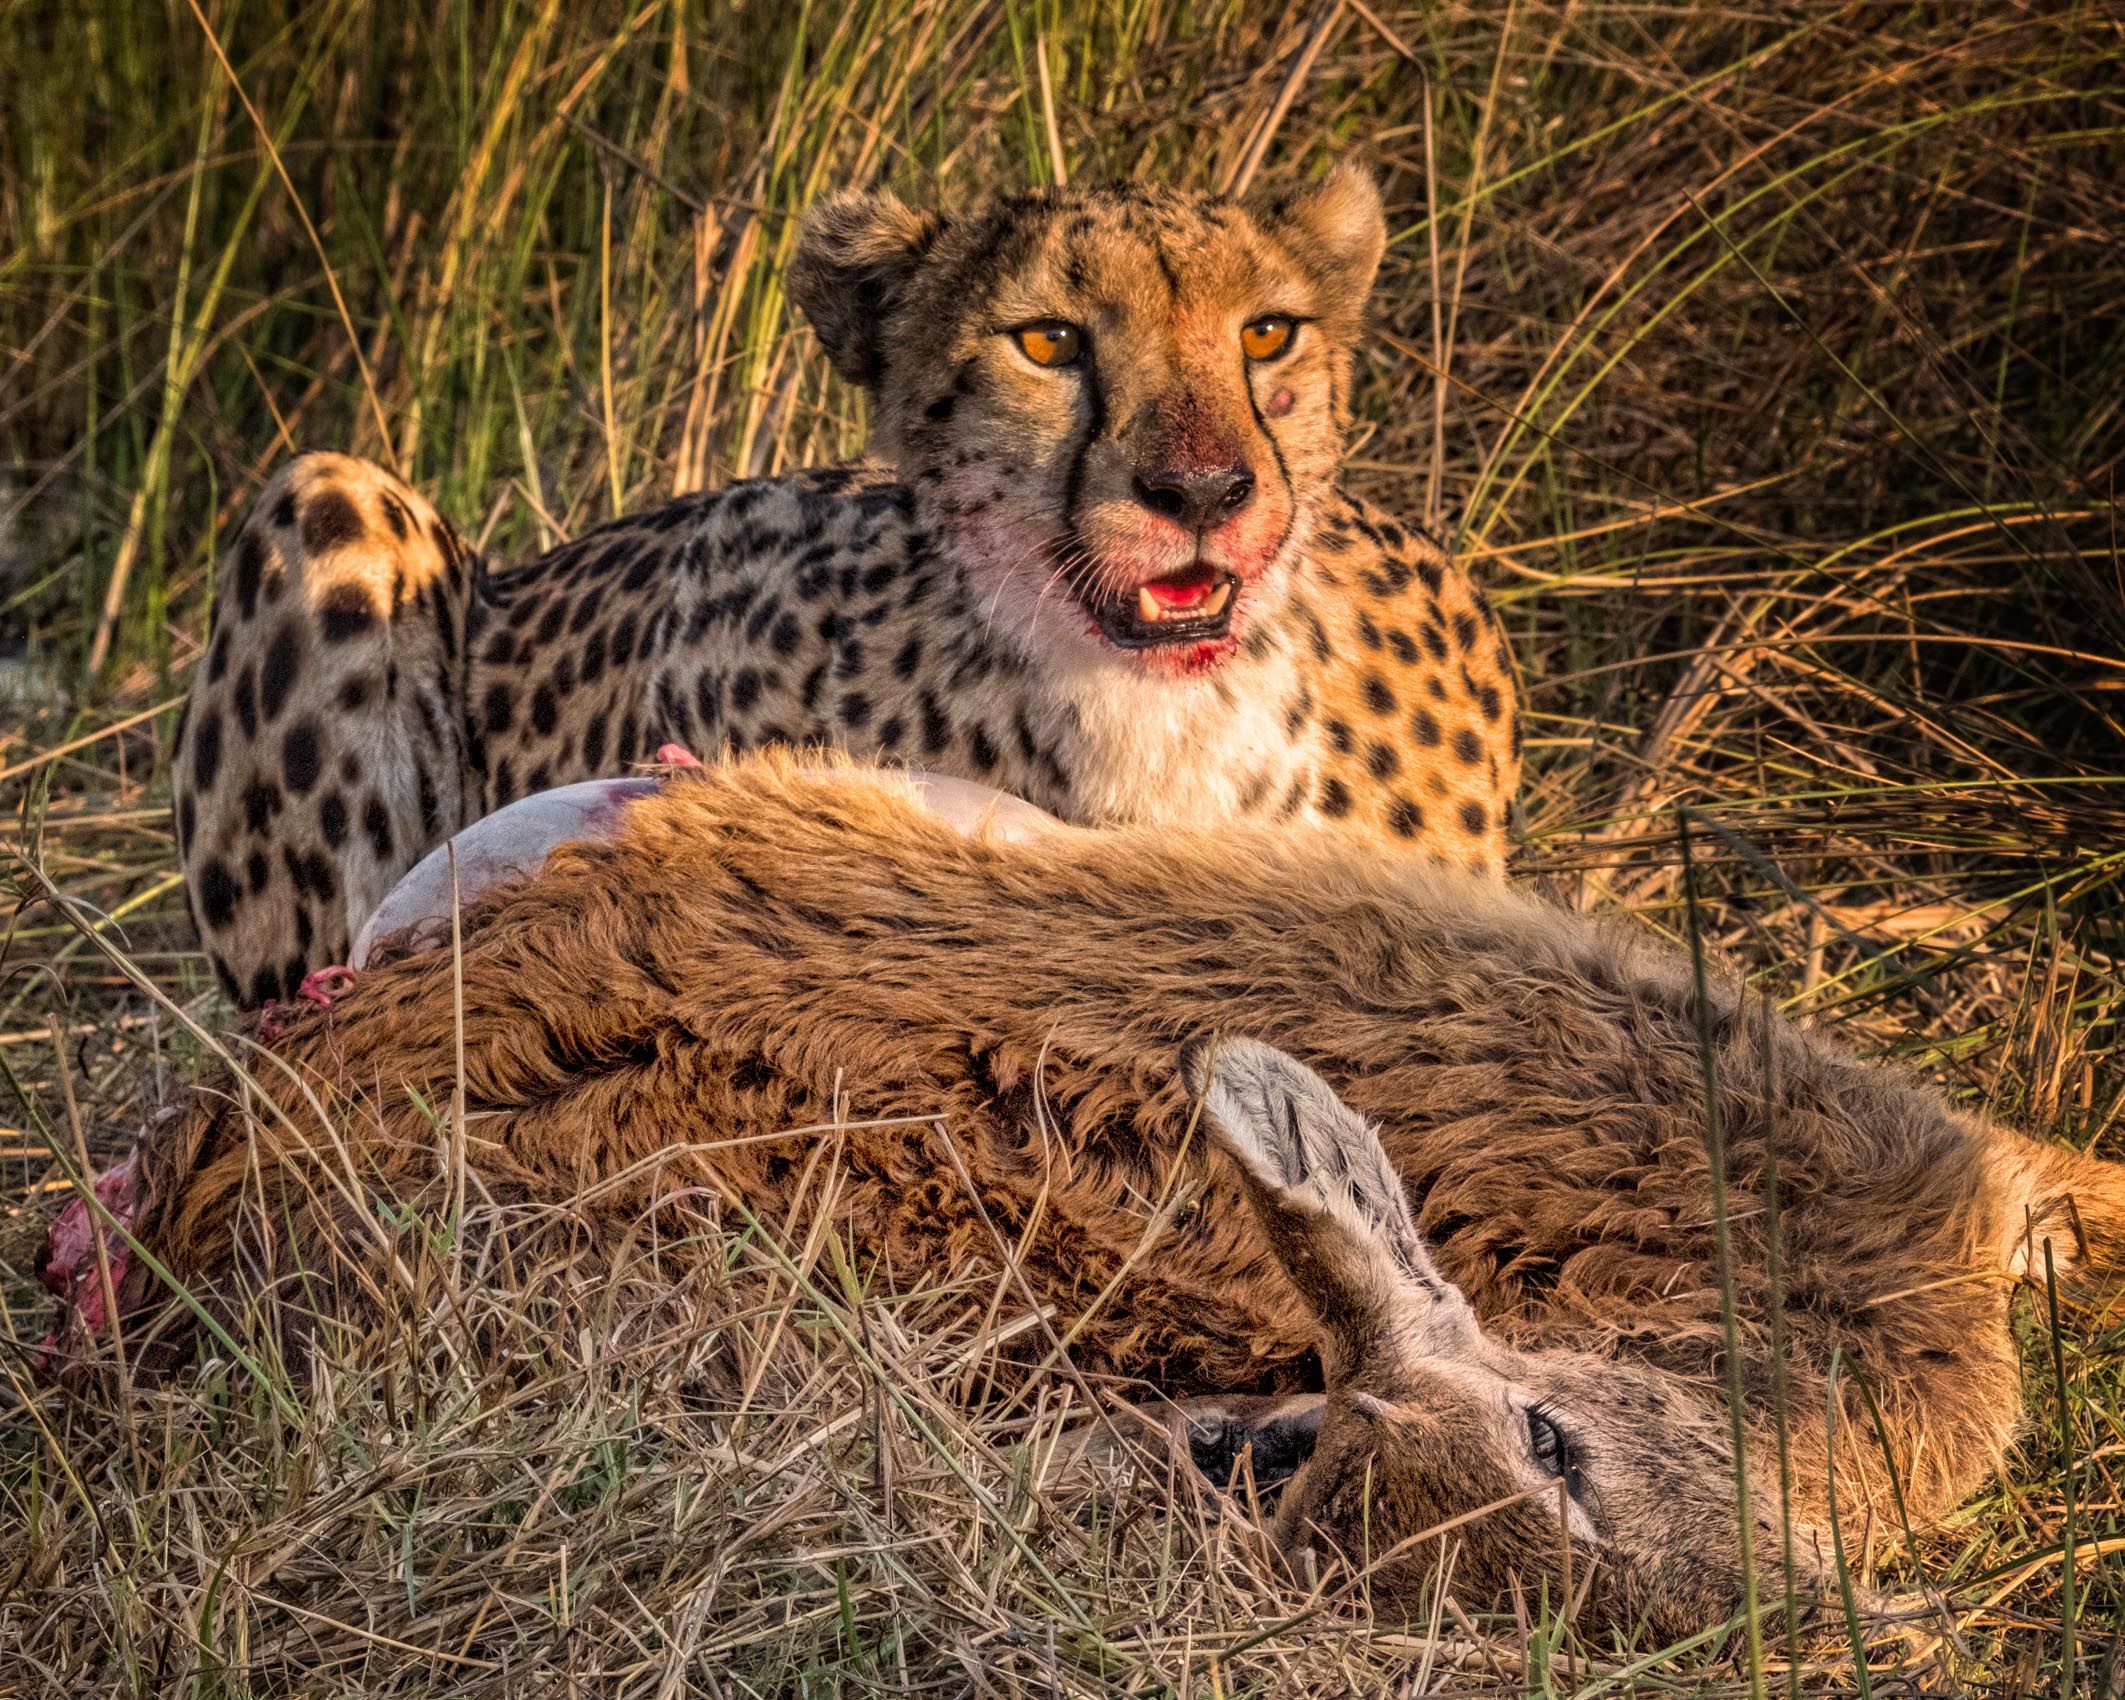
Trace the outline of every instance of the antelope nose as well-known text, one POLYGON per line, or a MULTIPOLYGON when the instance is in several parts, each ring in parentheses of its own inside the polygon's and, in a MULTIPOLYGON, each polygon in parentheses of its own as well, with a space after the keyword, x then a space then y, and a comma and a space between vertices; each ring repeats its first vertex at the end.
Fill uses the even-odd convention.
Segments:
POLYGON ((1241 462, 1215 469, 1163 469, 1137 473, 1134 480, 1134 495, 1144 508, 1189 530, 1199 532, 1213 528, 1244 509, 1254 493, 1256 481, 1251 469, 1241 462))

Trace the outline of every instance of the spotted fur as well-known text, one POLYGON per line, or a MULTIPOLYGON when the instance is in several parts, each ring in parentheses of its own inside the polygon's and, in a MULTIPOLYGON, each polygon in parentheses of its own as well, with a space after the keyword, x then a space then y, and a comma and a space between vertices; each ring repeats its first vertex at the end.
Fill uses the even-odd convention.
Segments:
POLYGON ((811 218, 790 281, 831 358, 873 400, 872 458, 700 494, 603 526, 518 569, 491 572, 418 494, 376 464, 330 453, 300 456, 270 482, 230 554, 174 767, 179 836, 196 921, 221 980, 241 1003, 290 995, 310 969, 337 961, 391 881, 454 829, 529 791, 620 771, 671 741, 704 754, 813 743, 986 781, 1080 824, 1257 821, 1320 825, 1491 874, 1501 871, 1521 745, 1512 669, 1499 621, 1434 538, 1353 498, 1336 483, 1360 316, 1385 236, 1370 181, 1346 170, 1298 198, 1249 204, 1128 184, 1009 196, 948 218, 875 194, 833 198, 811 218), (1119 648, 1091 613, 1174 571, 1215 573, 1233 586, 1228 620, 1201 640, 1119 648), (1086 354, 1068 371, 1036 367, 1010 333, 1036 317, 1083 326, 1086 354), (1245 500, 1202 524, 1172 519, 1163 493, 1246 475, 1245 500), (1240 327, 1265 312, 1290 316, 1294 336, 1274 361, 1244 355, 1240 327))

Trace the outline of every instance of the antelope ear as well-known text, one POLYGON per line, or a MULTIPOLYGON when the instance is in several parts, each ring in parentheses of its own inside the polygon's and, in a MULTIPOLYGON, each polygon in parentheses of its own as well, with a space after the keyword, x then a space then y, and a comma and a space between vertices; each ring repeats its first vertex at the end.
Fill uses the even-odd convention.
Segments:
POLYGON ((874 388, 883 376, 885 326, 914 270, 944 227, 944 219, 933 213, 912 209, 888 191, 846 191, 820 202, 805 217, 787 279, 790 295, 811 323, 835 368, 847 379, 874 388))
POLYGON ((1256 208, 1258 219, 1327 292, 1336 311, 1355 320, 1368 297, 1387 241, 1383 205, 1373 174, 1356 161, 1345 159, 1318 185, 1268 199, 1256 208))
POLYGON ((1251 1204, 1273 1251, 1324 1331, 1326 1367, 1333 1382, 1407 1351, 1427 1356, 1448 1350, 1474 1328, 1464 1297, 1438 1273, 1416 1228, 1401 1182, 1374 1130, 1310 1069, 1285 1053, 1254 1041, 1230 1040, 1191 1047, 1182 1060, 1185 1079, 1201 1104, 1205 1121, 1241 1170, 1251 1204))

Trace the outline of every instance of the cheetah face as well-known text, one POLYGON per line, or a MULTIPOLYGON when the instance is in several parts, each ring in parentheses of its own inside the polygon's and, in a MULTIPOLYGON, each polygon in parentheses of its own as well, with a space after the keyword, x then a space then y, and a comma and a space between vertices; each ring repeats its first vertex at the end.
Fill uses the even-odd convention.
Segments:
POLYGON ((1353 344, 1385 239, 1380 203, 1369 177, 1346 167, 1307 194, 1255 204, 1124 183, 1011 195, 950 217, 911 210, 889 194, 845 194, 814 209, 798 248, 790 285, 838 368, 872 396, 875 452, 894 461, 913 486, 924 519, 967 573, 992 625, 1032 659, 1197 675, 1228 659, 1254 622, 1274 621, 1289 596, 1315 509, 1340 464, 1353 344))

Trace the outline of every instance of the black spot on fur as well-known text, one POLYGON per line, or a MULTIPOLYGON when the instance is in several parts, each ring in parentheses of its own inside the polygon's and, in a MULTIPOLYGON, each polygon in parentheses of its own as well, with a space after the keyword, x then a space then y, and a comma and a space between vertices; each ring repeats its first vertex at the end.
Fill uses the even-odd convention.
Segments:
POLYGON ((283 800, 279 788, 261 778, 254 778, 244 792, 243 805, 247 828, 252 834, 262 838, 269 835, 273 817, 281 811, 283 800))
POLYGON ((311 554, 322 554, 342 544, 358 540, 364 535, 366 529, 359 512, 349 498, 341 491, 329 487, 312 495, 302 505, 300 534, 304 545, 311 554))
POLYGON ((440 825, 440 802, 430 772, 425 764, 416 762, 417 804, 424 839, 432 841, 440 825))
POLYGON ((483 727, 486 735, 497 736, 506 733, 513 722, 513 699, 508 685, 499 682, 490 686, 485 696, 483 712, 483 727))
POLYGON ((219 711, 209 706, 195 724, 192 733, 192 790, 203 792, 211 790, 218 776, 222 747, 222 723, 219 711))
POLYGON ((919 705, 922 724, 922 747, 925 754, 934 755, 944 752, 951 745, 953 734, 951 725, 932 692, 923 691, 919 705))
POLYGON ((1454 752, 1461 761, 1472 765, 1480 760, 1482 755, 1481 741, 1472 729, 1464 728, 1456 732, 1453 742, 1454 752))
POLYGON ((1435 747, 1441 742, 1442 733, 1438 721, 1429 708, 1419 707, 1412 717, 1412 734, 1419 745, 1425 747, 1435 747))
POLYGON ((1295 605, 1302 624, 1306 627, 1310 645, 1316 660, 1325 663, 1331 658, 1332 648, 1329 638, 1319 619, 1308 605, 1302 603, 1295 605))
POLYGON ((297 680, 299 673, 299 641, 294 625, 288 623, 281 626, 268 650, 261 669, 260 700, 263 722, 269 725, 277 718, 297 680))
POLYGON ((1460 813, 1461 821, 1466 831, 1472 835, 1481 835, 1486 832, 1488 825, 1487 811, 1481 803, 1472 801, 1463 804, 1460 813))
POLYGON ((334 644, 343 643, 363 634, 377 623, 377 614, 368 592, 356 584, 340 583, 329 590, 322 604, 320 626, 325 641, 334 644))
POLYGON ((313 721, 301 721, 290 728, 284 740, 282 754, 283 780, 289 791, 298 796, 307 795, 318 779, 321 763, 318 728, 313 721))
POLYGON ((1398 705, 1393 692, 1383 677, 1375 672, 1368 672, 1363 680, 1362 690, 1367 707, 1375 714, 1383 716, 1392 714, 1398 705))
POLYGON ((378 863, 388 865, 393 855, 393 837, 389 813, 380 796, 373 791, 366 800, 363 809, 362 825, 378 863))
POLYGON ((238 610, 244 620, 248 621, 255 617, 264 564, 264 546, 256 532, 248 527, 238 541, 236 565, 236 598, 238 610))
POLYGON ((232 917, 239 894, 236 883, 224 862, 216 858, 209 860, 200 872, 197 888, 202 918, 209 928, 218 929, 227 925, 232 917))
POLYGON ((1328 817, 1340 819, 1348 815, 1352 806, 1352 799, 1346 784, 1339 778, 1330 775, 1322 783, 1320 795, 1320 808, 1328 817))
POLYGON ((1413 801, 1406 799, 1397 799, 1388 810, 1388 821, 1393 831, 1405 838, 1414 838, 1422 831, 1423 817, 1420 807, 1413 801))
POLYGON ((335 789, 327 794, 320 805, 320 824, 327 845, 336 850, 343 846, 347 836, 349 822, 347 804, 343 793, 335 789))
POLYGON ((258 725, 255 676, 254 668, 247 666, 239 672, 232 694, 232 704, 241 732, 247 740, 255 737, 258 725))
POLYGON ((558 706, 554 691, 549 686, 541 685, 533 694, 530 712, 531 723, 535 733, 543 737, 551 734, 556 726, 558 717, 558 706))
POLYGON ((1400 756, 1393 747, 1382 741, 1376 741, 1370 745, 1367 754, 1367 768, 1373 778, 1382 781, 1392 778, 1400 768, 1400 756))

